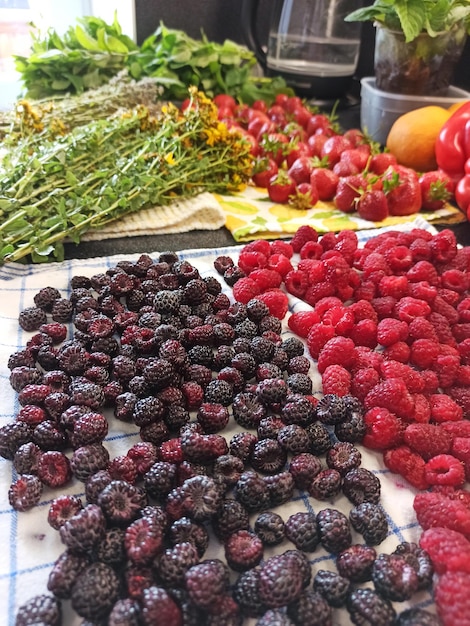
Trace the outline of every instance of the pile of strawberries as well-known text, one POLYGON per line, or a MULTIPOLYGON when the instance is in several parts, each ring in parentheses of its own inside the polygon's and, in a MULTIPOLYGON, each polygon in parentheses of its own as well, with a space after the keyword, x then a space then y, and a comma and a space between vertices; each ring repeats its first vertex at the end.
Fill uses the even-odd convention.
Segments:
MULTIPOLYGON (((366 432, 363 442, 365 446, 382 452, 385 465, 393 472, 400 474, 417 490, 414 506, 418 521, 423 529, 421 544, 430 554, 440 578, 436 593, 447 599, 447 590, 470 585, 470 493, 464 486, 470 479, 470 305, 469 289, 470 248, 459 248, 453 233, 448 228, 436 234, 417 228, 408 232, 390 231, 371 237, 361 249, 355 232, 326 233, 321 237, 311 226, 302 226, 290 242, 257 240, 244 246, 237 262, 245 275, 234 284, 234 297, 242 303, 255 296, 267 303, 272 313, 283 319, 288 309, 288 292, 307 303, 288 316, 288 327, 306 341, 308 351, 317 364, 324 393, 355 396, 364 404, 366 432)), ((453 614, 451 602, 446 610, 453 614)))
POLYGON ((441 171, 426 172, 419 175, 416 171, 398 164, 393 154, 384 152, 358 129, 351 129, 342 133, 333 117, 310 108, 298 97, 279 94, 271 106, 260 100, 250 106, 236 103, 230 95, 219 95, 214 98, 221 119, 231 128, 237 129, 251 143, 254 162, 252 179, 254 184, 267 190, 269 197, 273 202, 290 205, 301 210, 314 207, 319 200, 333 202, 336 208, 346 213, 357 212, 362 219, 379 222, 390 216, 404 216, 413 214, 422 209, 436 211, 453 195, 453 185, 449 177, 441 171))

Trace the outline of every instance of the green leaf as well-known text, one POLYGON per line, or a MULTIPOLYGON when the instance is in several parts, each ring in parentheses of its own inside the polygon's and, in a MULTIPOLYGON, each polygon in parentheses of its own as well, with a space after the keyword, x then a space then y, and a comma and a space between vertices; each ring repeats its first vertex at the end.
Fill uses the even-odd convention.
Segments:
POLYGON ((406 42, 411 41, 417 37, 424 28, 426 21, 426 14, 425 7, 422 0, 395 0, 395 9, 400 21, 406 42))
POLYGON ((57 79, 51 82, 51 88, 56 91, 63 91, 67 90, 71 83, 71 81, 66 79, 57 79))
POLYGON ((106 33, 105 36, 105 45, 108 50, 116 54, 122 54, 126 55, 129 51, 126 45, 117 38, 113 36, 106 33))
POLYGON ((92 37, 87 33, 78 25, 75 28, 75 35, 77 39, 80 44, 85 50, 96 51, 100 51, 100 47, 97 40, 92 37))
POLYGON ((73 187, 74 186, 78 183, 78 180, 76 176, 69 170, 68 169, 65 175, 66 182, 71 186, 73 187))
POLYGON ((15 251, 14 246, 11 244, 6 244, 8 245, 2 247, 0 251, 0 256, 2 259, 11 254, 15 251))

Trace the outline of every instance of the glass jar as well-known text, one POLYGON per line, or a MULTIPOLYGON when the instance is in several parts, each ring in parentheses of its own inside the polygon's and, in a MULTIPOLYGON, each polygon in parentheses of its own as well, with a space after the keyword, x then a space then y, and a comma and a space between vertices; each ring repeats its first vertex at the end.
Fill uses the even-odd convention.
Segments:
POLYGON ((427 33, 423 32, 410 42, 406 42, 404 35, 401 31, 394 31, 376 23, 376 32, 374 66, 377 88, 384 91, 410 95, 426 95, 445 96, 453 78, 455 67, 461 56, 466 40, 467 35, 465 27, 461 24, 456 24, 448 31, 443 31, 432 37, 427 33))

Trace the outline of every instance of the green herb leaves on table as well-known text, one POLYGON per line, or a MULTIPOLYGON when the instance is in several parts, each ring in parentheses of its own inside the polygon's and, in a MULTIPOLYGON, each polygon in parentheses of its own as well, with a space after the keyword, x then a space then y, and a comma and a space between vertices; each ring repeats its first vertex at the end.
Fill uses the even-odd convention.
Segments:
POLYGON ((154 33, 145 40, 140 47, 123 34, 117 20, 110 25, 96 17, 83 17, 75 27, 70 27, 62 37, 50 29, 43 40, 38 34, 33 35, 32 54, 28 57, 16 56, 16 68, 20 72, 28 98, 41 99, 67 94, 77 94, 103 85, 125 68, 133 78, 152 77, 163 87, 162 100, 181 100, 186 97, 188 87, 195 86, 211 97, 221 93, 227 93, 251 105, 257 98, 272 102, 278 92, 292 93, 282 77, 265 77, 257 75, 255 54, 245 47, 229 40, 219 43, 209 41, 203 33, 201 40, 195 40, 182 31, 168 28, 161 24, 154 33))

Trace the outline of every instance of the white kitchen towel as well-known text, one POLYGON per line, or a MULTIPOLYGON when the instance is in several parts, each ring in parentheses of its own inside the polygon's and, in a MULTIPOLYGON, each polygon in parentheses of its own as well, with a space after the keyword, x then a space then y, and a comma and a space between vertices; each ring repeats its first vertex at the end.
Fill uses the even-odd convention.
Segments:
MULTIPOLYGON (((47 524, 47 516, 50 502, 62 492, 84 496, 83 484, 75 481, 65 490, 44 489, 39 505, 27 512, 15 512, 8 502, 8 488, 16 476, 11 461, 0 457, 0 532, 2 551, 0 559, 0 625, 14 626, 17 608, 35 594, 47 592, 47 581, 51 566, 64 549, 58 533, 47 524)), ((31 334, 21 330, 18 324, 18 316, 21 310, 33 304, 33 296, 44 286, 55 286, 65 297, 69 293, 69 281, 74 275, 89 276, 105 271, 122 259, 137 260, 138 254, 94 258, 36 265, 8 264, 0 267, 0 399, 0 427, 14 420, 19 408, 17 397, 9 382, 8 358, 14 352, 24 347, 31 334)), ((377 548, 377 552, 390 552, 402 541, 417 541, 421 533, 412 508, 414 491, 400 476, 392 474, 385 468, 380 454, 360 447, 363 465, 380 478, 382 486, 382 502, 389 520, 389 534, 385 541, 377 548)), ((140 440, 137 427, 114 419, 110 411, 105 411, 109 424, 109 433, 104 443, 112 458, 125 453, 131 445, 140 440)), ((309 510, 318 513, 321 509, 332 507, 348 513, 352 505, 343 495, 329 502, 318 501, 301 492, 297 492, 292 501, 275 509, 285 520, 292 512, 309 510)), ((183 251, 178 254, 196 266, 203 276, 213 275, 219 278, 214 269, 213 262, 218 255, 230 255, 236 261, 241 247, 183 251)), ((318 548, 308 555, 314 572, 320 569, 335 569, 334 558, 322 549, 318 548)), ((63 625, 74 626, 82 622, 72 611, 69 603, 65 601, 63 625)), ((413 604, 433 609, 431 593, 423 592, 413 597, 413 604)), ((338 626, 346 626, 351 623, 345 609, 334 609, 334 623, 338 626)), ((223 557, 223 548, 215 541, 203 558, 223 557)), ((320 398, 320 377, 312 360, 311 373, 316 394, 320 398)), ((408 229, 414 227, 433 229, 424 219, 410 224, 393 228, 408 229)), ((279 548, 266 550, 265 556, 294 547, 286 540, 279 548)), ((306 305, 290 296, 290 313, 306 305)), ((239 428, 232 422, 224 433, 229 439, 239 428)), ((364 241, 379 231, 359 233, 360 240, 364 241)), ((283 335, 288 338, 287 316, 284 321, 283 335)), ((361 536, 354 532, 353 537, 354 543, 361 543, 361 536)), ((403 610, 409 603, 396 604, 397 611, 403 610)), ((224 285, 224 290, 232 298, 230 289, 224 285)), ((155 260, 159 253, 148 251, 155 260)))

